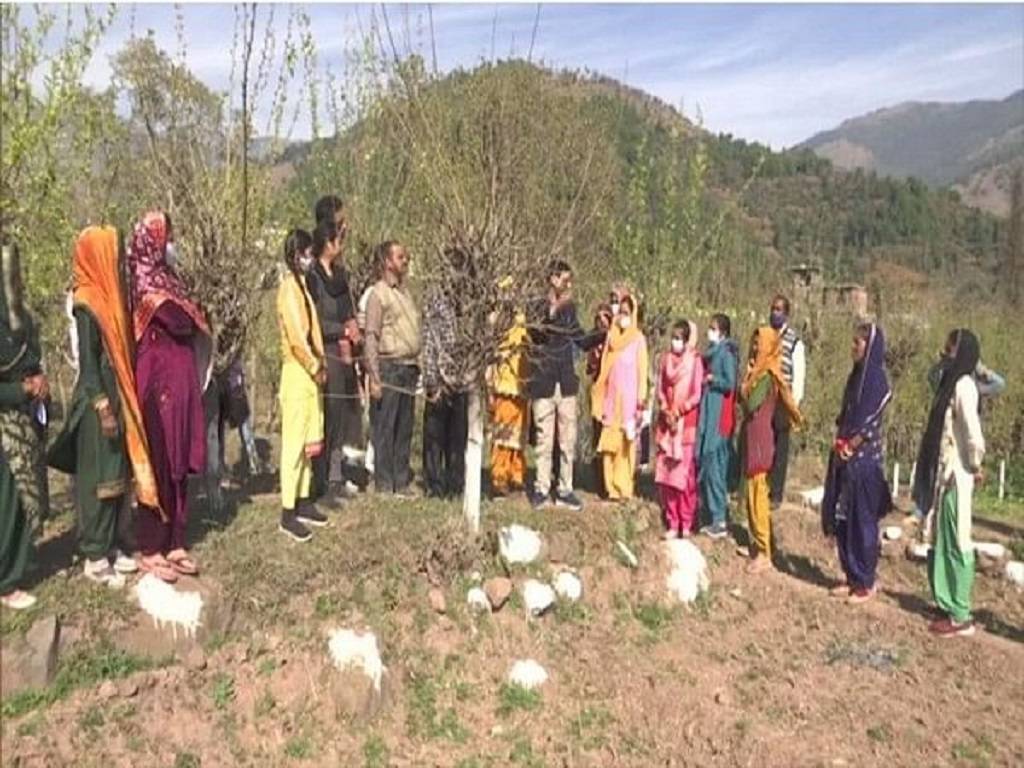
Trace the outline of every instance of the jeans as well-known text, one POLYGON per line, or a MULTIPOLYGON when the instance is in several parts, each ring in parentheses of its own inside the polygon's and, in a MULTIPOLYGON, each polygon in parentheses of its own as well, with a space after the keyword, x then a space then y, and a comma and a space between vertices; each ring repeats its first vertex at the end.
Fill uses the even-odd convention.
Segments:
POLYGON ((468 432, 468 396, 465 392, 451 395, 443 395, 435 402, 427 401, 424 412, 423 455, 424 482, 428 495, 442 497, 461 495, 464 487, 465 473, 465 455, 468 432))

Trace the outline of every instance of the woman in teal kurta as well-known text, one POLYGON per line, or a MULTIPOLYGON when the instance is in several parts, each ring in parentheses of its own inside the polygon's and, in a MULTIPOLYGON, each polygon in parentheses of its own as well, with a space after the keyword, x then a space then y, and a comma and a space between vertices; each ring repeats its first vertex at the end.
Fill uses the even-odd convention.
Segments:
POLYGON ((732 442, 738 369, 738 347, 730 336, 731 324, 727 315, 717 314, 712 317, 708 331, 709 343, 705 363, 706 376, 700 409, 697 448, 702 517, 705 525, 701 531, 715 539, 727 536, 728 504, 728 482, 730 466, 736 460, 732 442))

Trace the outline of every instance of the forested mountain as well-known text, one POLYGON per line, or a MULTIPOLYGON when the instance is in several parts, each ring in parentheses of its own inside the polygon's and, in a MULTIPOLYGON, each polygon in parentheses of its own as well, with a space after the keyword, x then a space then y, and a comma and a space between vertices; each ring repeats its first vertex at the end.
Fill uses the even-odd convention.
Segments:
POLYGON ((1004 215, 1008 212, 1010 182, 1013 170, 1024 166, 1024 89, 1001 100, 978 100, 960 103, 908 102, 845 121, 837 128, 817 134, 800 145, 831 161, 840 168, 873 170, 880 175, 904 178, 913 176, 935 187, 956 185, 966 202, 1004 215))

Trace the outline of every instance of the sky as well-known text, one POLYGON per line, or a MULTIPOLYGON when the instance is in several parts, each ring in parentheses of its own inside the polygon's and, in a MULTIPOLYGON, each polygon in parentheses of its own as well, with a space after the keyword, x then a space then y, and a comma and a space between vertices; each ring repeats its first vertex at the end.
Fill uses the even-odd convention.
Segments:
MULTIPOLYGON (((784 149, 860 114, 906 101, 956 101, 1003 98, 1024 86, 1024 4, 982 5, 784 5, 542 4, 533 39, 537 4, 437 4, 430 7, 439 68, 471 67, 483 59, 527 56, 533 38, 532 60, 555 67, 596 71, 658 96, 693 118, 700 112, 706 128, 784 149)), ((236 8, 229 4, 195 4, 182 6, 188 67, 213 88, 228 89, 236 8)), ((347 52, 356 47, 381 7, 365 4, 314 4, 305 6, 316 41, 318 73, 342 74, 347 52)), ((173 5, 123 5, 86 71, 88 83, 103 87, 110 79, 109 57, 132 35, 152 29, 159 45, 177 51, 173 5)), ((402 50, 418 50, 431 62, 430 19, 425 5, 388 5, 388 17, 402 50)), ((289 6, 276 6, 272 26, 279 42, 284 36, 289 6)), ((303 111, 295 121, 291 138, 308 138, 312 130, 309 115, 303 111)), ((270 6, 260 5, 257 18, 258 39, 270 18, 270 6)))

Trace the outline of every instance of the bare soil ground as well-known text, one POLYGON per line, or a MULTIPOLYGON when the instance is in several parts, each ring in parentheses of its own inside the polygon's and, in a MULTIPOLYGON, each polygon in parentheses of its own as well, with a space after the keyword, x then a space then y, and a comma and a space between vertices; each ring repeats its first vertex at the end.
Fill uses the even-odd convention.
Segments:
MULTIPOLYGON (((3 766, 461 766, 1020 766, 1024 757, 1024 594, 996 576, 979 574, 975 589, 976 614, 984 629, 971 639, 935 640, 926 633, 930 606, 924 567, 903 558, 903 542, 886 545, 879 598, 857 608, 826 595, 838 572, 836 558, 820 535, 815 513, 789 505, 777 512, 778 572, 749 576, 731 541, 696 540, 710 562, 712 589, 691 609, 671 606, 666 600, 657 508, 643 501, 627 508, 600 504, 590 496, 585 512, 532 511, 521 501, 485 503, 483 540, 466 539, 456 505, 424 501, 388 502, 371 495, 347 504, 309 544, 294 544, 278 532, 275 496, 245 499, 224 519, 196 519, 197 552, 207 578, 219 582, 235 610, 232 631, 207 641, 205 666, 173 660, 146 662, 110 654, 109 647, 133 612, 129 596, 103 593, 75 576, 52 575, 40 586, 41 606, 31 617, 4 615, 5 643, 46 610, 61 614, 84 673, 46 700, 7 699, 2 726, 3 766), (493 553, 496 529, 513 520, 543 532, 550 556, 577 568, 584 583, 584 600, 529 622, 517 597, 496 614, 475 619, 463 608, 472 570, 490 576, 503 572, 493 553), (386 709, 368 723, 337 716, 326 655, 326 632, 339 626, 370 627, 378 634, 391 681, 386 709), (550 673, 549 682, 535 695, 502 685, 512 661, 530 656, 550 673), (427 599, 431 578, 447 592, 447 614, 432 612, 427 599), (642 565, 631 571, 613 555, 618 538, 634 549, 642 565), (91 666, 81 661, 90 652, 103 658, 91 666)), ((48 551, 60 553, 67 535, 58 525, 48 551)), ((1000 540, 1008 532, 978 530, 977 538, 1000 540)), ((547 563, 513 573, 545 575, 547 563)))

